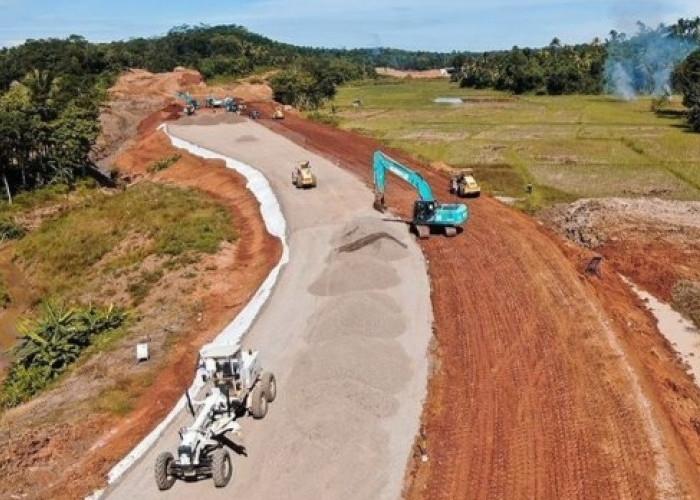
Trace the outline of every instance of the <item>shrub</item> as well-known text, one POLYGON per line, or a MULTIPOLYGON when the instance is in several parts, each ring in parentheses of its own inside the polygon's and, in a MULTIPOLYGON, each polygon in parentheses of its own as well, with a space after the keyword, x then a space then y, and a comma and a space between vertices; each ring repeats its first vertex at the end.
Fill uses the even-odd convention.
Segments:
POLYGON ((177 162, 181 157, 178 153, 165 157, 155 161, 148 165, 147 170, 150 173, 155 173, 162 170, 168 168, 177 162))
POLYGON ((127 316, 123 310, 114 307, 102 308, 92 306, 71 308, 46 302, 42 304, 42 315, 37 319, 20 325, 20 344, 13 349, 15 359, 0 390, 0 405, 6 408, 18 405, 43 389, 77 360, 83 350, 90 345, 95 337, 101 334, 115 330, 123 324, 127 316))
POLYGON ((24 234, 24 229, 18 224, 14 220, 7 218, 0 218, 0 243, 6 240, 17 239, 21 238, 24 234))

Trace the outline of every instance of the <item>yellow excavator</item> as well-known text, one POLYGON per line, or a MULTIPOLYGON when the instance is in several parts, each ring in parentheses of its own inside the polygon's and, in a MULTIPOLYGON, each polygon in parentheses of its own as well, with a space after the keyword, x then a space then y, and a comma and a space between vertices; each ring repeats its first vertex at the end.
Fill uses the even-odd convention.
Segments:
POLYGON ((481 190, 473 175, 473 169, 469 168, 463 170, 451 177, 450 184, 450 191, 452 194, 456 194, 461 197, 465 197, 469 196, 476 197, 480 196, 481 190))
POLYGON ((310 163, 309 161, 305 161, 296 166, 292 173, 292 183, 298 188, 313 188, 317 186, 316 176, 312 173, 310 163))

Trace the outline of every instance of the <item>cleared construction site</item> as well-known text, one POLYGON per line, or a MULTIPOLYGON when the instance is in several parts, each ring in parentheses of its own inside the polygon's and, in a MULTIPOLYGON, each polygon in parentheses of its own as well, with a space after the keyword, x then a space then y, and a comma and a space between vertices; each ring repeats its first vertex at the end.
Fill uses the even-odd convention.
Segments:
MULTIPOLYGON (((601 255, 569 241, 553 229, 482 192, 467 169, 456 178, 370 139, 284 111, 259 89, 248 89, 245 114, 210 108, 186 114, 172 98, 173 91, 201 81, 201 77, 180 70, 154 85, 153 75, 133 71, 117 87, 128 102, 112 106, 106 118, 122 146, 119 167, 136 181, 145 176, 145 160, 179 152, 184 163, 156 175, 159 181, 202 189, 231 204, 246 238, 235 250, 236 266, 222 267, 218 280, 207 285, 218 297, 203 314, 206 329, 183 344, 127 418, 93 423, 79 443, 91 452, 79 456, 59 450, 51 457, 66 470, 71 486, 54 481, 45 490, 58 497, 76 497, 91 491, 104 498, 227 498, 240 493, 252 498, 394 499, 478 498, 700 498, 700 392, 671 345, 658 331, 655 319, 613 267, 617 253, 601 255), (601 266, 590 273, 585 270, 595 257, 601 266)), ((551 226, 566 234, 574 215, 553 212, 551 226)), ((656 292, 664 269, 652 268, 641 283, 656 292)), ((629 276, 642 266, 632 263, 629 276)), ((118 154, 112 143, 104 151, 118 154)), ((32 469, 32 478, 47 476, 32 469)))
MULTIPOLYGON (((469 219, 456 237, 434 234, 421 242, 409 231, 416 191, 409 183, 387 178, 385 202, 391 212, 382 217, 370 210, 373 194, 371 159, 377 145, 372 141, 288 115, 283 122, 215 119, 205 116, 168 128, 173 135, 262 170, 278 197, 289 228, 290 259, 269 301, 243 342, 257 347, 278 376, 279 396, 263 421, 242 420, 246 457, 234 457, 233 484, 257 498, 395 498, 402 495, 409 498, 622 497, 694 496, 697 486, 687 448, 698 441, 673 430, 680 415, 666 410, 677 394, 666 385, 667 376, 682 381, 683 371, 672 363, 658 363, 666 371, 641 369, 646 354, 639 353, 633 338, 663 347, 653 324, 621 281, 613 273, 594 279, 582 271, 590 256, 518 212, 486 196, 469 201, 469 219), (289 173, 299 161, 311 161, 319 186, 301 192, 290 181, 289 173), (432 329, 436 340, 429 348, 432 329)), ((177 448, 177 429, 191 417, 184 413, 152 448, 108 493, 110 498, 124 498, 148 491, 153 498, 167 494, 154 489, 152 468, 158 449, 177 448)), ((224 497, 228 489, 216 489, 207 481, 177 483, 171 491, 179 496, 224 497)), ((447 185, 444 178, 396 152, 390 153, 433 186, 447 185)))

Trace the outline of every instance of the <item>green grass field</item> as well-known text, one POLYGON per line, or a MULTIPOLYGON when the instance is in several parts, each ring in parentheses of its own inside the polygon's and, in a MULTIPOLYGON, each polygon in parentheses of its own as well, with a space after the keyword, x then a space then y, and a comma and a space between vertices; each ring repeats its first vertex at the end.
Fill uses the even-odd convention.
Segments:
POLYGON ((521 204, 524 209, 535 210, 558 201, 567 201, 582 197, 621 196, 657 196, 670 199, 700 200, 700 135, 685 131, 679 97, 670 102, 671 112, 660 116, 651 111, 651 98, 642 98, 627 102, 606 96, 516 96, 489 90, 460 89, 457 84, 442 80, 387 80, 363 82, 341 87, 334 102, 341 127, 371 136, 390 146, 404 150, 427 162, 443 162, 454 167, 472 167, 486 190, 492 193, 524 198, 524 186, 531 182, 535 187, 534 194, 521 204), (436 97, 460 97, 464 104, 446 104, 433 102, 436 97), (354 99, 362 100, 362 107, 352 107, 354 99))
POLYGON ((45 221, 40 227, 17 242, 14 252, 32 271, 43 296, 70 302, 86 292, 104 291, 97 296, 108 295, 103 289, 125 274, 129 276, 129 292, 136 303, 141 302, 151 288, 162 276, 165 269, 173 270, 198 260, 198 255, 216 252, 223 240, 234 241, 238 234, 232 226, 229 211, 197 191, 142 182, 123 192, 107 194, 97 190, 79 197, 79 205, 55 218, 45 221), (150 258, 154 269, 139 269, 143 262, 150 258))

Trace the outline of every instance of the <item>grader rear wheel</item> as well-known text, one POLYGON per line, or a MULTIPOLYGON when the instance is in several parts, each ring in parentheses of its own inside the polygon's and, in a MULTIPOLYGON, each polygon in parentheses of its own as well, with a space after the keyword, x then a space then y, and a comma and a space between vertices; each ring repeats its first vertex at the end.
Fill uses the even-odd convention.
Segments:
POLYGON ((155 463, 154 471, 155 479, 158 489, 162 491, 170 489, 174 485, 176 478, 172 473, 171 469, 174 461, 173 455, 169 452, 161 452, 158 456, 155 463))
POLYGON ((261 382, 267 401, 268 402, 272 402, 275 400, 277 391, 276 380, 274 374, 270 372, 264 372, 261 377, 261 382))
POLYGON ((253 388, 251 393, 249 397, 251 398, 251 404, 250 411, 252 416, 256 419, 260 419, 264 418, 267 412, 268 406, 268 401, 262 384, 257 383, 253 388))

